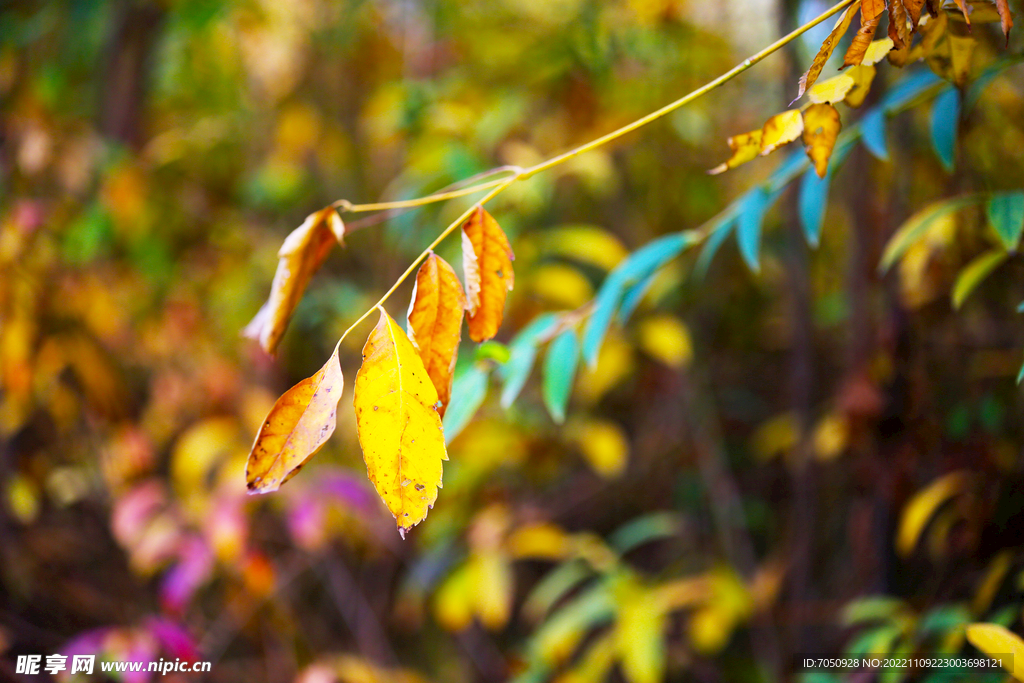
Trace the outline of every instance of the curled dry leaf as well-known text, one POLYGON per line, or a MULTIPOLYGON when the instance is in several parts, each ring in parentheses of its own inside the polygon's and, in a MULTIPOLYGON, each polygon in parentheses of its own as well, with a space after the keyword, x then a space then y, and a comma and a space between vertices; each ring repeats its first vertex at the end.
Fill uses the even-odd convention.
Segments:
POLYGON ((502 320, 507 293, 513 289, 514 275, 512 264, 514 256, 506 235, 491 215, 481 207, 477 207, 462 227, 462 241, 463 263, 466 288, 469 332, 472 341, 481 342, 490 339, 496 334, 502 320))
POLYGON ((848 7, 835 24, 833 29, 820 48, 807 72, 800 78, 797 97, 793 101, 802 97, 807 89, 813 86, 825 65, 831 56, 840 39, 845 35, 860 4, 859 0, 848 7))
POLYGON ((752 160, 759 154, 761 148, 762 130, 760 129, 729 137, 727 143, 734 154, 725 162, 707 172, 713 176, 752 160))
POLYGON ((410 340, 417 349, 440 400, 439 415, 443 417, 450 398, 454 371, 461 335, 461 329, 466 301, 462 286, 454 270, 445 260, 431 253, 418 272, 407 318, 410 340))
POLYGON ((262 425, 249 456, 246 469, 247 487, 250 493, 268 493, 276 490, 296 473, 323 445, 335 430, 337 405, 342 393, 344 381, 336 348, 328 361, 317 373, 293 386, 277 400, 262 425))
POLYGON ((888 28, 888 35, 896 49, 902 49, 909 45, 910 41, 910 30, 908 24, 907 10, 901 0, 891 0, 890 5, 888 28))
POLYGON ((829 160, 841 129, 841 122, 839 112, 832 106, 828 104, 813 104, 804 113, 804 122, 803 141, 806 146, 806 152, 814 165, 816 173, 820 178, 824 178, 827 172, 829 160))
POLYGON ((1009 0, 995 0, 998 13, 999 14, 1001 27, 1005 37, 1007 48, 1009 45, 1009 34, 1013 24, 1013 17, 1009 5, 1009 0))
POLYGON ((961 12, 967 24, 970 25, 971 22, 968 9, 967 7, 966 0, 954 0, 957 7, 961 12))
POLYGON ((916 32, 917 31, 925 1, 926 0, 902 0, 902 3, 906 10, 906 12, 909 17, 912 31, 916 32))
POLYGON ((344 225, 336 210, 331 206, 308 216, 305 221, 286 238, 279 251, 279 262, 273 281, 269 298, 243 332, 246 337, 256 340, 267 353, 274 353, 287 327, 288 323, 312 276, 321 266, 335 243, 343 243, 344 225))
POLYGON ((844 56, 844 63, 842 68, 859 65, 862 63, 866 52, 873 39, 880 21, 880 15, 868 20, 862 16, 861 25, 854 37, 847 51, 844 56))
POLYGON ((438 396, 419 355, 403 331, 382 308, 381 318, 363 348, 363 362, 355 380, 354 397, 358 436, 370 480, 390 512, 395 516, 400 533, 404 536, 409 529, 423 520, 435 501, 442 479, 442 461, 447 459, 441 420, 437 410, 438 396))
POLYGON ((769 154, 779 147, 800 138, 804 124, 800 110, 793 109, 777 114, 768 119, 762 130, 760 152, 762 156, 769 154))

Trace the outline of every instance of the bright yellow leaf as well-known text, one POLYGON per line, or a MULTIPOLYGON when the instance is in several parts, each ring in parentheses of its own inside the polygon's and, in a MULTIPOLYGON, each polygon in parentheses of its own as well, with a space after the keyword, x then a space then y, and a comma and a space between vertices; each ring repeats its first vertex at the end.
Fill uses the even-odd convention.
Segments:
POLYGON ((966 472, 953 472, 937 479, 924 489, 918 492, 904 507, 901 515, 896 542, 896 549, 903 556, 909 556, 913 551, 922 532, 939 507, 957 494, 966 489, 969 480, 966 472))
POLYGON ((672 367, 682 367, 688 364, 692 357, 692 341, 687 327, 676 317, 666 314, 646 318, 640 325, 638 331, 640 347, 652 357, 672 367))
POLYGON ((828 169, 828 162, 842 126, 839 113, 831 104, 812 104, 804 113, 804 122, 803 141, 806 147, 806 153, 811 160, 819 177, 824 178, 828 169))
POLYGON ((363 362, 355 381, 354 399, 358 436, 370 480, 396 521, 402 535, 425 518, 436 499, 442 478, 442 461, 447 459, 440 417, 437 410, 438 396, 419 355, 403 331, 382 308, 380 319, 363 348, 363 362))
POLYGON ((729 137, 727 142, 733 153, 728 160, 707 172, 712 175, 716 175, 750 161, 758 156, 761 150, 762 130, 760 129, 729 137))
POLYGON ((834 77, 830 78, 815 85, 807 91, 807 95, 808 99, 811 103, 818 104, 826 103, 833 104, 843 101, 854 86, 856 82, 850 73, 842 73, 834 77))
POLYGON ((976 647, 983 652, 991 656, 1012 654, 1012 662, 1005 657, 998 658, 1003 667, 1019 681, 1024 681, 1024 641, 1019 636, 1000 625, 988 623, 976 623, 967 626, 966 631, 967 639, 976 647))
POLYGON ((576 444, 594 471, 606 478, 614 478, 621 474, 627 463, 629 451, 629 442, 622 428, 618 424, 606 420, 589 419, 575 421, 567 427, 567 433, 576 444))
POLYGON ((773 116, 764 124, 759 155, 766 156, 781 146, 798 139, 803 131, 804 123, 800 110, 792 109, 773 116))
POLYGON ((597 266, 605 270, 610 270, 619 264, 629 253, 618 237, 599 225, 564 225, 542 234, 541 249, 545 254, 559 256, 597 266))

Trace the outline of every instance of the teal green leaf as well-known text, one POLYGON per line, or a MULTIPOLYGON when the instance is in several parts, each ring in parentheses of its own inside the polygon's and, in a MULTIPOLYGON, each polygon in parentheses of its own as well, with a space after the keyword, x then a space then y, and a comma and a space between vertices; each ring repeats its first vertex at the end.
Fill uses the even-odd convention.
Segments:
POLYGON ((500 368, 499 373, 503 381, 500 402, 503 408, 509 408, 518 396, 528 379, 533 367, 536 357, 538 340, 545 335, 558 320, 557 316, 551 313, 547 313, 539 316, 524 327, 509 346, 509 360, 500 368))
POLYGON ((583 357, 591 367, 596 363, 598 353, 627 286, 642 281, 689 246, 699 239, 694 231, 687 231, 670 234, 652 241, 629 256, 607 276, 595 298, 593 311, 588 321, 583 337, 583 357))
POLYGON ((635 311, 659 274, 659 271, 654 271, 645 278, 627 288, 623 294, 617 317, 620 324, 625 324, 635 311))
POLYGON ((952 171, 954 164, 957 133, 960 118, 961 100, 960 90, 953 88, 948 88, 936 98, 932 108, 931 119, 931 138, 934 151, 947 171, 952 171))
POLYGON ((988 219, 1008 251, 1015 251, 1019 244, 1024 226, 1024 191, 997 193, 989 199, 987 206, 987 213, 988 219))
POLYGON ((957 277, 952 294, 953 305, 955 309, 959 309, 963 302, 986 277, 996 268, 1007 259, 1008 253, 1000 249, 993 249, 976 258, 963 268, 957 277))
POLYGON ((860 122, 861 138, 864 145, 873 156, 882 161, 888 161, 889 157, 886 136, 886 119, 883 109, 879 107, 873 109, 866 114, 860 122))
POLYGON ((670 512, 659 512, 645 515, 624 524, 611 533, 608 538, 608 545, 618 553, 623 555, 644 544, 654 540, 673 536, 679 533, 682 527, 682 522, 678 514, 670 512))
POLYGON ((708 226, 708 236, 695 263, 693 271, 694 275, 698 280, 702 280, 706 275, 711 262, 734 228, 740 205, 740 201, 734 201, 729 207, 715 218, 713 223, 708 226))
POLYGON ((486 396, 488 385, 489 367, 483 364, 477 363, 456 377, 453 382, 451 398, 443 419, 443 426, 446 445, 450 443, 470 422, 482 404, 486 396))
POLYGON ((542 392, 545 404, 554 421, 559 424, 564 422, 568 400, 572 390, 579 359, 579 341, 575 329, 568 329, 558 335, 549 346, 545 360, 542 392))
POLYGON ((817 247, 820 240, 821 228, 826 210, 831 178, 831 171, 823 178, 819 178, 813 166, 807 170, 802 177, 798 201, 798 214, 806 240, 813 247, 817 247))
POLYGON ((946 82, 929 70, 925 69, 916 72, 898 81, 894 86, 882 99, 880 106, 887 114, 892 115, 901 110, 923 95, 930 89, 946 82))
POLYGON ((737 228, 737 240, 742 257, 752 271, 759 272, 759 257, 764 217, 779 193, 771 193, 760 185, 747 193, 740 207, 737 228))

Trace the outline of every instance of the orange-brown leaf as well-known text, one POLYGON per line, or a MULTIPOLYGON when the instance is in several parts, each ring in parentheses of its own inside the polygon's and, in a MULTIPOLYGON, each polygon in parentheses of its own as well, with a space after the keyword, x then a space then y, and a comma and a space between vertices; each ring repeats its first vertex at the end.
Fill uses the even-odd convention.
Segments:
POLYGON ((407 318, 410 341, 418 350, 427 372, 437 392, 441 404, 438 411, 442 418, 449 402, 466 301, 462 286, 454 270, 445 260, 431 253, 418 272, 407 318))
POLYGON ((967 10, 966 0, 954 0, 956 5, 960 10, 965 20, 968 25, 971 23, 968 8, 967 10))
POLYGON ((269 298, 243 332, 246 337, 257 340, 267 353, 274 353, 300 300, 311 277, 320 268, 333 246, 343 240, 344 226, 336 210, 331 206, 308 216, 302 224, 288 235, 279 251, 279 262, 273 281, 269 298))
POLYGON ((910 19, 912 31, 916 32, 918 30, 918 26, 925 0, 902 0, 902 2, 910 19))
POLYGON ((907 13, 906 9, 900 0, 891 0, 890 5, 888 28, 888 35, 897 50, 905 48, 910 42, 907 13))
POLYGON ((859 5, 859 0, 845 10, 835 24, 833 29, 823 43, 809 68, 799 80, 797 100, 803 96, 804 92, 814 84, 841 38, 847 31, 859 5))
POLYGON ((323 445, 335 430, 337 404, 342 393, 344 381, 336 348, 328 361, 317 373, 293 386, 278 399, 267 416, 256 438, 248 459, 246 470, 247 487, 251 493, 268 493, 276 490, 296 473, 323 445))
POLYGON ((867 20, 862 17, 861 25, 854 37, 844 57, 843 69, 844 68, 861 64, 865 54, 873 39, 875 33, 880 22, 880 16, 875 16, 873 19, 867 20))
POLYGON ((1010 9, 1008 0, 995 0, 1000 19, 1001 27, 1004 33, 1008 47, 1009 41, 1009 34, 1013 24, 1013 17, 1010 9))
POLYGON ((811 160, 819 177, 824 178, 827 172, 829 160, 841 129, 841 122, 839 113, 831 104, 812 104, 804 113, 803 141, 806 147, 807 155, 811 160))
POLYGON ((477 207, 462 227, 463 264, 466 288, 469 332, 472 341, 481 342, 490 339, 496 334, 502 320, 507 293, 513 289, 514 275, 512 264, 514 256, 506 235, 492 216, 481 207, 477 207))
POLYGON ((862 22, 869 22, 880 16, 885 7, 885 0, 862 0, 861 12, 862 18, 862 22))

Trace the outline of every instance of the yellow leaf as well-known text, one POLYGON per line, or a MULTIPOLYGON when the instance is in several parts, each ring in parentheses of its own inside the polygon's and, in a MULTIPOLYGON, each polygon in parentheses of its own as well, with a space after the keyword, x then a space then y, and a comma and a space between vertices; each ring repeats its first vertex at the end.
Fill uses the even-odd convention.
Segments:
POLYGON ((611 334, 600 349, 595 367, 584 364, 579 377, 577 392, 581 399, 591 403, 600 399, 626 377, 631 374, 634 364, 634 355, 632 347, 617 334, 611 334))
POLYGON ((692 342, 688 329, 678 318, 667 314, 647 318, 640 325, 638 330, 640 347, 652 357, 672 367, 682 367, 688 364, 692 357, 692 342))
POLYGON ((778 456, 783 455, 795 447, 799 438, 798 418, 793 412, 787 412, 778 415, 766 421, 757 428, 752 437, 752 449, 761 460, 766 461, 778 456))
POLYGON ((803 141, 806 146, 806 153, 811 160, 819 177, 824 178, 827 172, 829 159, 841 128, 840 114, 831 104, 812 104, 804 113, 804 124, 803 141))
POLYGON ((938 479, 917 494, 903 507, 896 542, 896 549, 902 556, 909 556, 914 549, 921 534, 929 521, 941 505, 966 488, 969 479, 965 472, 953 472, 938 479))
POLYGON ((997 624, 983 623, 975 623, 967 626, 966 631, 967 639, 978 649, 994 658, 998 655, 1013 655, 1009 659, 1005 657, 998 657, 1001 665, 1019 681, 1024 681, 1024 640, 1009 630, 997 624))
POLYGON ((874 65, 883 60, 886 56, 894 47, 894 42, 890 37, 873 41, 868 45, 861 64, 869 66, 874 65))
POLYGON ((305 221, 286 238, 279 251, 279 262, 273 281, 269 298, 243 332, 246 337, 257 340, 267 353, 273 353, 277 347, 312 275, 320 268, 335 243, 342 243, 345 228, 336 210, 332 207, 327 207, 308 216, 305 221))
POLYGON ((512 557, 518 559, 547 559, 556 560, 565 558, 571 550, 571 540, 564 530, 550 523, 538 523, 519 528, 510 535, 506 541, 506 548, 512 557))
POLYGON ((881 14, 877 15, 872 18, 863 17, 863 8, 861 25, 854 37, 844 57, 844 62, 843 67, 859 65, 863 60, 880 22, 881 14))
POLYGON ((988 251, 970 262, 958 275, 952 293, 952 301, 954 309, 959 309, 965 300, 989 274, 1005 261, 1009 256, 1007 252, 1000 248, 988 251))
POLYGON ((544 253, 563 257, 597 266, 607 271, 613 268, 628 255, 628 251, 618 237, 601 227, 590 225, 568 225, 545 232, 542 237, 541 247, 544 253))
POLYGON ((465 296, 460 282, 452 267, 432 252, 418 271, 407 318, 410 340, 418 351, 428 375, 436 390, 440 401, 438 413, 442 418, 450 398, 454 371, 460 340, 465 304, 465 296))
POLYGON ((453 572, 444 582, 435 595, 433 604, 435 617, 440 625, 447 630, 455 632, 463 630, 471 624, 474 612, 473 578, 468 564, 464 564, 453 572))
POLYGON ((402 535, 425 518, 436 499, 442 478, 442 461, 447 459, 440 416, 437 411, 438 396, 420 357, 403 331, 382 308, 380 320, 369 336, 363 350, 363 362, 355 380, 354 399, 358 436, 370 480, 390 512, 395 516, 399 530, 402 535))
POLYGON ((499 630, 507 623, 511 612, 514 584, 512 569, 506 556, 498 550, 474 551, 469 560, 469 569, 472 580, 473 597, 476 613, 483 625, 490 630, 499 630))
POLYGON ((593 289, 589 280, 578 269, 563 263, 547 263, 534 268, 530 274, 530 288, 534 294, 551 303, 558 306, 571 309, 577 308, 590 300, 593 296, 593 289))
POLYGON ((760 155, 764 156, 769 154, 779 147, 795 140, 800 137, 804 126, 803 118, 799 110, 792 109, 773 116, 765 123, 762 132, 760 155))
POLYGON ((822 418, 816 426, 813 435, 813 443, 815 455, 821 460, 829 461, 833 459, 844 451, 847 445, 849 437, 849 424, 844 416, 837 414, 830 414, 822 418))
POLYGON ((659 683, 662 679, 665 667, 665 655, 664 632, 666 625, 666 616, 661 606, 651 599, 649 592, 637 586, 623 595, 617 595, 617 619, 614 637, 624 676, 629 683, 659 683))
POLYGON ((273 492, 294 475, 323 445, 335 430, 337 405, 341 395, 344 383, 336 348, 326 363, 317 373, 295 385, 279 398, 264 421, 250 452, 246 468, 247 487, 251 493, 273 492))
POLYGON ((478 342, 486 341, 495 335, 501 323, 507 294, 514 287, 514 273, 512 265, 514 255, 506 236, 492 216, 481 207, 477 207, 462 227, 462 241, 463 261, 469 317, 469 329, 471 340, 478 342))
POLYGON ((807 72, 800 78, 797 99, 801 97, 807 89, 813 86, 825 65, 831 56, 840 39, 845 35, 860 4, 859 0, 848 7, 837 21, 832 31, 823 43, 807 72))
POLYGON ((861 106, 866 98, 876 74, 876 67, 871 65, 862 64, 852 68, 847 72, 854 81, 854 85, 847 94, 844 101, 848 106, 856 108, 861 106))
POLYGON ((759 154, 761 148, 762 130, 760 129, 728 137, 727 143, 734 154, 726 161, 707 172, 712 175, 716 175, 752 160, 759 154))
POLYGON ((843 101, 855 84, 855 80, 850 73, 843 73, 817 84, 807 92, 808 100, 815 104, 819 104, 823 103, 834 104, 843 101))
POLYGON ((567 434, 580 450, 593 470, 603 477, 609 479, 619 476, 625 468, 629 453, 629 442, 622 428, 612 421, 589 419, 573 422, 567 428, 567 434))

